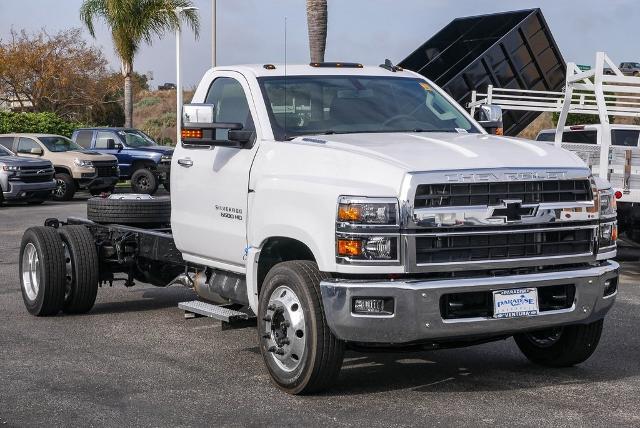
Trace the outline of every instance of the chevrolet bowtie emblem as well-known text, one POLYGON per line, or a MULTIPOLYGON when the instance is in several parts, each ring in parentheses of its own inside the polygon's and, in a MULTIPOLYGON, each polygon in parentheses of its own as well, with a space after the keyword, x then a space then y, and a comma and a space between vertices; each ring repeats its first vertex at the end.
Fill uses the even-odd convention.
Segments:
POLYGON ((494 208, 492 215, 494 217, 504 217, 507 222, 514 221, 518 221, 522 219, 522 216, 531 215, 534 210, 530 207, 523 208, 521 201, 504 201, 504 208, 494 208))

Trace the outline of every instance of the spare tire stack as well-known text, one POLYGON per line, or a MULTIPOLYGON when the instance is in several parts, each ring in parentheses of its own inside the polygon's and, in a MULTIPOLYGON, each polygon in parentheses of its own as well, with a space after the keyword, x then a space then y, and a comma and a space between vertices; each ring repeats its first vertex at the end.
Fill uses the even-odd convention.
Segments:
POLYGON ((98 197, 89 199, 87 203, 87 218, 92 221, 102 224, 116 224, 129 225, 143 227, 156 227, 169 224, 171 216, 171 203, 169 197, 155 198, 146 197, 134 198, 127 194, 127 197, 119 198, 102 198, 98 197))

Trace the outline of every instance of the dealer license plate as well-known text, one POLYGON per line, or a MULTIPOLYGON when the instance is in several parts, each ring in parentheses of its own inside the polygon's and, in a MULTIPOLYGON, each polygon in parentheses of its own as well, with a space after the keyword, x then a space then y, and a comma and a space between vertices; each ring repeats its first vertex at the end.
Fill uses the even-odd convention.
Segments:
POLYGON ((538 314, 538 297, 536 288, 519 289, 499 290, 493 292, 494 308, 494 318, 508 318, 534 316, 538 314))

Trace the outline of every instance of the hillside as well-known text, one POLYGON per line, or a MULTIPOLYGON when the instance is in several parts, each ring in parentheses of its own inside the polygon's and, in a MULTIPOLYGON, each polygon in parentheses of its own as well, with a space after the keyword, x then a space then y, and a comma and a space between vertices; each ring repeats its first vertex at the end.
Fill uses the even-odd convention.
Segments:
MULTIPOLYGON (((134 116, 133 118, 134 126, 141 129, 155 139, 159 144, 174 145, 176 136, 176 90, 159 91, 155 90, 153 91, 141 91, 136 94, 136 100, 134 104, 134 116)), ((188 102, 193 95, 193 91, 185 91, 183 99, 188 102)))

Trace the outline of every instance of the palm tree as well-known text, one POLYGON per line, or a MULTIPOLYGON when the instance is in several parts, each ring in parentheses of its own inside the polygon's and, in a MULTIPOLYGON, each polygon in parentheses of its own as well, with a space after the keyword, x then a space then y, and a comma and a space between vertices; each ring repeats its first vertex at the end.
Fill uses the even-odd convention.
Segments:
POLYGON ((311 62, 324 62, 324 58, 326 45, 327 29, 327 0, 306 0, 308 31, 311 62))
POLYGON ((199 31, 199 17, 196 9, 187 9, 178 15, 173 10, 177 8, 186 8, 194 6, 191 0, 84 0, 80 9, 80 17, 86 26, 90 34, 95 37, 94 21, 103 20, 110 29, 115 50, 121 61, 121 70, 124 77, 124 98, 125 126, 132 127, 133 105, 132 80, 133 66, 134 59, 143 42, 151 44, 155 36, 161 37, 168 31, 175 30, 180 27, 182 19, 193 30, 197 38, 199 31))

